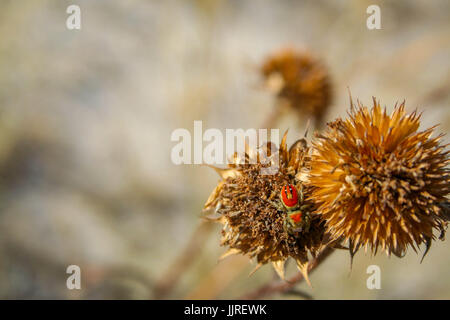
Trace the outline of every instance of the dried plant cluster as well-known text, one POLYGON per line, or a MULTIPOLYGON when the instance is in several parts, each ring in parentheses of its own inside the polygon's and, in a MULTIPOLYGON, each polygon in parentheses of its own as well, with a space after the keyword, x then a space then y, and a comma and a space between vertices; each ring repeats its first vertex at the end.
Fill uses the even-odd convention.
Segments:
POLYGON ((317 59, 307 52, 296 51, 292 49, 285 49, 270 57, 264 62, 261 68, 261 72, 269 89, 275 92, 278 98, 285 102, 292 108, 297 111, 300 116, 312 117, 317 125, 320 125, 327 110, 330 104, 332 95, 329 77, 327 70, 317 59))
POLYGON ((360 104, 356 108, 352 105, 348 120, 338 119, 328 125, 328 129, 324 134, 319 134, 314 144, 309 185, 315 187, 310 197, 318 202, 318 212, 326 222, 327 232, 335 239, 342 238, 349 241, 351 252, 356 252, 362 245, 376 253, 379 247, 387 253, 402 256, 409 245, 414 249, 424 242, 428 248, 434 238, 433 229, 438 230, 442 240, 447 224, 442 206, 450 190, 448 165, 449 158, 444 146, 439 144, 442 135, 431 138, 433 127, 419 132, 420 116, 415 112, 406 115, 403 104, 395 107, 392 115, 388 115, 374 98, 372 110, 360 104))
MULTIPOLYGON (((415 112, 406 114, 404 103, 395 106, 392 113, 388 114, 374 98, 372 109, 359 103, 355 107, 350 96, 350 109, 347 120, 339 118, 327 124, 327 129, 316 134, 312 144, 308 145, 305 139, 299 139, 288 151, 285 133, 278 150, 261 158, 258 152, 248 151, 243 158, 236 157, 227 169, 216 169, 223 178, 210 196, 204 208, 210 218, 223 224, 221 244, 230 248, 223 256, 240 253, 256 259, 257 268, 268 262, 272 263, 279 276, 283 278, 286 259, 293 257, 304 277, 308 281, 308 266, 312 259, 332 248, 348 249, 352 258, 361 247, 375 255, 379 249, 389 255, 403 256, 410 246, 416 253, 421 245, 425 245, 423 259, 435 239, 444 239, 449 219, 449 207, 448 196, 450 192, 449 151, 440 142, 442 135, 432 137, 434 127, 420 131, 420 115, 415 112), (292 232, 285 227, 289 217, 289 208, 278 205, 280 192, 291 185, 303 195, 299 208, 304 210, 298 215, 311 220, 310 228, 296 229, 292 232), (280 168, 276 174, 268 175, 261 174, 261 169, 279 162, 280 168), (255 158, 257 164, 249 164, 248 160, 255 158)), ((278 97, 287 99, 294 109, 303 114, 313 115, 315 121, 321 121, 330 101, 330 87, 326 70, 309 55, 286 50, 269 59, 261 69, 265 77, 272 82, 274 74, 278 76, 278 97)))
MULTIPOLYGON (((255 270, 265 263, 271 262, 280 276, 284 279, 284 264, 289 257, 293 258, 307 280, 308 254, 314 257, 319 253, 325 243, 324 226, 323 221, 317 216, 313 215, 308 232, 287 232, 283 225, 287 214, 276 205, 280 191, 285 186, 289 184, 295 185, 298 190, 308 193, 310 188, 304 185, 304 180, 309 169, 309 149, 304 139, 298 140, 288 151, 286 143, 286 133, 279 148, 274 154, 263 152, 264 159, 258 158, 258 164, 249 164, 236 157, 228 170, 215 169, 222 175, 223 179, 212 193, 205 206, 205 210, 211 213, 208 217, 223 224, 222 239, 222 245, 230 247, 223 257, 237 253, 241 253, 256 259, 258 264, 255 270), (280 167, 276 174, 264 175, 260 173, 262 169, 271 165, 277 165, 279 160, 280 167)), ((304 204, 310 211, 303 214, 311 214, 314 208, 314 203, 306 199, 304 204)), ((250 159, 252 153, 247 153, 246 160, 250 159)))

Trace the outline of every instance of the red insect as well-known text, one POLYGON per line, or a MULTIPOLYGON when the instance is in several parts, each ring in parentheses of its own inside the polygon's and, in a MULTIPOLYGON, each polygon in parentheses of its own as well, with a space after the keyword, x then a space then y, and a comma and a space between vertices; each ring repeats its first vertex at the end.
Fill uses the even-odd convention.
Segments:
POLYGON ((291 184, 283 186, 283 187, 281 191, 281 199, 283 203, 286 207, 288 209, 295 208, 298 204, 298 193, 296 187, 291 184))
POLYGON ((276 205, 277 209, 282 210, 286 212, 286 218, 284 222, 284 226, 286 230, 290 233, 297 231, 303 231, 308 232, 310 223, 310 218, 308 212, 309 204, 303 204, 303 195, 302 188, 298 191, 296 187, 291 184, 289 184, 282 187, 279 195, 282 205, 283 206, 276 205))
POLYGON ((300 212, 295 212, 289 215, 289 216, 295 224, 299 224, 302 220, 302 213, 300 212))

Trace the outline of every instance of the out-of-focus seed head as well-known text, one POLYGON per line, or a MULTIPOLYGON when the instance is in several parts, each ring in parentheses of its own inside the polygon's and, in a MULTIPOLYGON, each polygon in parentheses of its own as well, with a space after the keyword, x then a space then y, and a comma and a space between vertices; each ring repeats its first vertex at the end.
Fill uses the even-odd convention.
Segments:
POLYGON ((319 206, 317 211, 326 222, 326 229, 334 239, 341 238, 349 241, 352 256, 361 247, 370 248, 374 255, 379 247, 387 253, 403 256, 409 245, 416 251, 420 244, 426 244, 425 255, 435 237, 433 230, 439 231, 442 240, 447 224, 447 220, 445 204, 450 190, 449 171, 447 167, 449 159, 445 146, 439 143, 442 136, 431 137, 434 127, 419 132, 420 116, 415 112, 406 115, 404 103, 396 107, 391 115, 386 114, 374 97, 372 110, 358 103, 355 107, 352 102, 348 120, 339 119, 328 124, 328 130, 316 138, 312 155, 311 168, 308 184, 313 188, 311 198, 316 200, 319 206))
POLYGON ((283 101, 299 112, 301 116, 312 116, 316 124, 320 124, 331 101, 331 87, 328 73, 326 68, 315 58, 310 54, 306 52, 296 51, 292 49, 285 49, 276 53, 265 61, 261 68, 261 72, 265 80, 267 87, 272 91, 283 101))

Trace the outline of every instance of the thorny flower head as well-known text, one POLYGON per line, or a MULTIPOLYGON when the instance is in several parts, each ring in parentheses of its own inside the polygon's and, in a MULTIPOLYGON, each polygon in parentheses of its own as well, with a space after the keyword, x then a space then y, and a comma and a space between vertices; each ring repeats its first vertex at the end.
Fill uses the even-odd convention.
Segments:
POLYGON ((328 124, 328 130, 316 139, 312 156, 311 169, 308 185, 314 188, 310 196, 318 202, 318 212, 326 222, 326 229, 334 239, 348 240, 352 257, 359 248, 364 246, 375 254, 379 247, 389 255, 393 253, 398 256, 403 256, 409 245, 416 251, 420 244, 426 244, 425 255, 435 237, 432 230, 440 231, 440 239, 443 239, 448 217, 444 211, 445 202, 450 189, 448 164, 449 158, 444 146, 439 143, 442 135, 432 138, 433 127, 419 132, 420 116, 416 112, 405 114, 404 103, 396 107, 391 115, 386 114, 374 97, 372 110, 358 103, 356 108, 351 101, 351 110, 347 120, 339 119, 328 124))

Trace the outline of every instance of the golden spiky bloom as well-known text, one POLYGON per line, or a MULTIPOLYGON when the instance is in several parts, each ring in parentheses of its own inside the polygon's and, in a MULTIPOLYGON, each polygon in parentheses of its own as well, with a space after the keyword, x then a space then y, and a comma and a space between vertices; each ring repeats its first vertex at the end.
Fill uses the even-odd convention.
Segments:
MULTIPOLYGON (((204 211, 210 214, 206 216, 223 224, 221 244, 230 248, 222 257, 232 254, 240 253, 256 259, 257 264, 255 271, 262 265, 271 262, 280 277, 284 279, 284 263, 290 256, 297 261, 297 265, 307 281, 308 252, 314 257, 322 250, 325 239, 323 223, 318 216, 311 215, 311 222, 308 232, 287 232, 284 225, 287 213, 276 205, 281 188, 288 184, 293 184, 298 190, 302 190, 305 195, 309 193, 310 189, 303 186, 310 158, 309 149, 304 138, 293 144, 288 152, 285 133, 279 149, 272 145, 272 149, 277 151, 270 153, 270 143, 266 146, 263 154, 248 152, 245 156, 246 163, 236 156, 227 169, 215 169, 223 178, 214 190, 205 204, 204 211), (279 169, 271 174, 261 174, 261 169, 279 165, 279 169), (256 156, 257 160, 252 164, 248 162, 256 156)), ((307 211, 313 210, 314 204, 310 199, 301 203, 308 206, 307 211)))
POLYGON ((347 120, 339 119, 328 124, 328 129, 313 142, 314 149, 308 184, 314 188, 310 197, 317 201, 319 206, 317 211, 326 222, 326 229, 334 239, 348 240, 352 255, 363 246, 374 254, 379 247, 388 254, 403 255, 409 245, 415 250, 423 243, 426 245, 425 255, 434 239, 433 230, 439 231, 442 240, 447 223, 446 214, 443 207, 450 189, 449 172, 446 167, 449 163, 448 152, 439 142, 442 136, 431 137, 434 127, 419 132, 420 116, 415 112, 406 115, 403 102, 388 116, 374 97, 372 110, 358 103, 356 108, 351 101, 351 110, 347 120))
POLYGON ((317 124, 320 124, 331 101, 331 87, 328 73, 326 68, 315 58, 310 54, 306 52, 298 52, 292 49, 284 49, 270 57, 264 62, 261 68, 261 72, 269 88, 276 92, 277 96, 301 114, 299 116, 312 116, 317 124))

